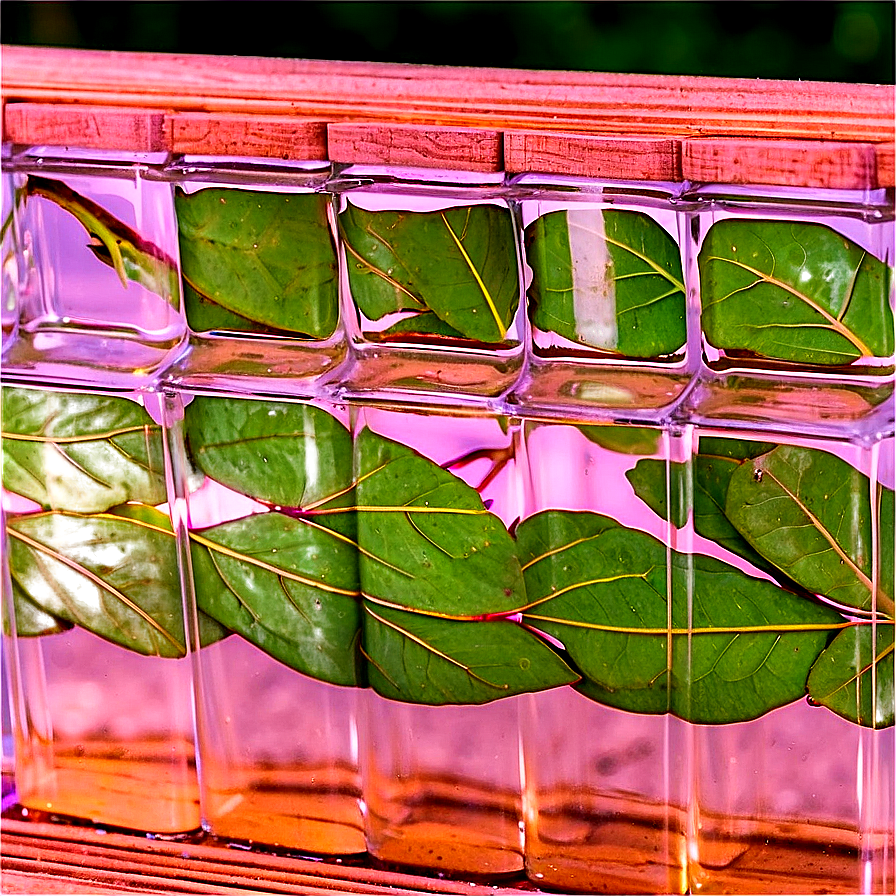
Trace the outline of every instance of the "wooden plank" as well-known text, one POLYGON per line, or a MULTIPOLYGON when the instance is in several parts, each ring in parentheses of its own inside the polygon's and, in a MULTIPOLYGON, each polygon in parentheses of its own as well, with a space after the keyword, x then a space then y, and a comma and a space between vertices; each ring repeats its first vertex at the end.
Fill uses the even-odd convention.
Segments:
POLYGON ((341 120, 391 121, 498 128, 526 128, 627 134, 736 135, 883 142, 894 139, 893 86, 666 76, 651 76, 359 63, 54 49, 4 46, 2 80, 4 94, 11 99, 72 101, 186 110, 209 110, 267 114, 295 114, 341 120))
POLYGON ((15 143, 31 145, 72 146, 103 150, 121 150, 137 152, 162 152, 167 150, 169 141, 165 125, 165 114, 156 110, 82 105, 9 103, 5 107, 4 129, 5 139, 15 143))
POLYGON ((503 167, 502 136, 497 130, 456 128, 422 125, 335 123, 328 126, 329 155, 332 162, 380 165, 394 165, 480 172, 500 172, 503 167))
POLYGON ((269 116, 198 112, 179 112, 166 115, 165 119, 171 151, 176 153, 267 158, 290 160, 324 160, 328 158, 326 122, 289 116, 269 116))
POLYGON ((822 141, 727 138, 685 139, 682 144, 682 175, 686 180, 711 183, 789 185, 838 189, 865 189, 876 185, 875 147, 871 144, 822 141))
POLYGON ((680 140, 658 137, 632 138, 543 132, 509 131, 504 134, 504 156, 506 169, 514 173, 535 172, 610 179, 675 181, 680 179, 680 140))

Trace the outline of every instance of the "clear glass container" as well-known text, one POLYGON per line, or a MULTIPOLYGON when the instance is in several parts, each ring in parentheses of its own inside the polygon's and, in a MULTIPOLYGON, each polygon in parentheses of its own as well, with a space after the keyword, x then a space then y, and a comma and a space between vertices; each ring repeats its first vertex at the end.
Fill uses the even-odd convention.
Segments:
POLYGON ((41 817, 58 816, 159 834, 175 834, 198 829, 200 818, 193 733, 192 680, 180 582, 178 540, 167 510, 165 411, 157 393, 109 395, 95 390, 72 392, 7 385, 3 386, 4 651, 7 664, 18 804, 41 817))
POLYGON ((355 408, 355 464, 363 604, 363 650, 367 661, 369 685, 360 737, 367 844, 370 854, 381 862, 482 879, 517 873, 523 868, 518 723, 519 695, 535 685, 529 677, 539 669, 539 657, 551 652, 521 626, 517 615, 525 600, 521 569, 509 530, 521 514, 517 426, 505 417, 406 407, 377 407, 367 404, 355 408))
POLYGON ((350 347, 350 363, 338 379, 349 395, 404 394, 410 400, 419 393, 451 395, 461 400, 500 396, 513 384, 521 368, 524 353, 525 317, 521 307, 522 277, 516 213, 503 186, 503 176, 355 165, 342 168, 331 183, 339 198, 338 224, 346 325, 350 347))
POLYGON ((694 504, 690 533, 694 554, 691 599, 693 622, 690 680, 691 700, 698 704, 710 671, 720 673, 719 699, 693 728, 694 790, 691 797, 690 888, 694 893, 888 893, 894 887, 894 777, 896 773, 894 726, 894 440, 891 432, 883 437, 811 437, 771 430, 700 430, 695 434, 692 473, 694 504), (728 646, 712 667, 696 633, 716 613, 731 626, 728 646), (726 595, 728 607, 717 604, 699 582, 708 562, 701 557, 716 557, 740 572, 726 584, 717 576, 715 595, 726 595), (746 625, 732 625, 741 611, 749 611, 746 625))
POLYGON ((528 269, 527 309, 529 325, 529 361, 525 375, 513 391, 511 401, 530 411, 538 407, 553 413, 592 415, 596 406, 630 416, 637 411, 647 420, 668 413, 678 403, 693 374, 698 355, 696 321, 689 312, 682 254, 680 184, 613 182, 529 174, 516 177, 511 184, 519 193, 525 259, 528 269))
POLYGON ((894 401, 894 218, 892 189, 853 191, 707 185, 685 194, 689 209, 689 279, 701 312, 703 369, 691 403, 695 419, 817 424, 855 421, 894 401))
POLYGON ((522 725, 526 873, 532 882, 551 891, 602 893, 685 893, 687 888, 686 849, 689 774, 686 724, 673 716, 675 672, 668 673, 671 629, 687 616, 673 608, 673 593, 686 595, 687 556, 673 553, 673 532, 667 519, 669 494, 686 503, 687 496, 678 487, 689 441, 658 426, 526 421, 524 426, 528 479, 526 517, 515 531, 528 587, 524 621, 551 638, 580 677, 573 685, 524 697, 522 725))
POLYGON ((203 825, 210 833, 227 840, 268 845, 319 855, 344 855, 364 852, 357 728, 358 687, 363 685, 351 439, 345 408, 324 402, 291 402, 180 392, 187 402, 183 422, 186 446, 180 482, 188 518, 194 605, 229 631, 230 635, 196 652, 197 717, 203 825))
POLYGON ((13 277, 18 298, 14 323, 4 310, 4 333, 15 325, 19 337, 4 354, 4 368, 20 377, 109 388, 138 388, 150 385, 182 349, 186 334, 177 268, 177 237, 169 186, 157 174, 165 156, 73 151, 50 147, 33 147, 14 154, 7 164, 12 180, 12 215, 3 219, 12 229, 13 261, 4 261, 4 277, 13 277))
POLYGON ((331 167, 325 162, 291 162, 177 156, 165 173, 173 181, 186 319, 190 330, 189 349, 173 372, 180 382, 195 387, 229 385, 246 390, 251 379, 270 391, 278 380, 287 391, 306 390, 345 359, 346 341, 340 314, 333 197, 325 188, 331 167))

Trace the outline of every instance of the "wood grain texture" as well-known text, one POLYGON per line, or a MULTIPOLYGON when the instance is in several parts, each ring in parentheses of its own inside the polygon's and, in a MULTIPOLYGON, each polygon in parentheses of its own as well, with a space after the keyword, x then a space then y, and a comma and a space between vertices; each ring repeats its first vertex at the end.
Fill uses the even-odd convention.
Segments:
POLYGON ((506 170, 516 173, 533 172, 612 179, 632 180, 676 181, 680 179, 680 140, 658 137, 634 138, 520 131, 507 131, 504 136, 504 154, 506 170))
POLYGON ((156 108, 272 114, 297 114, 308 117, 507 128, 527 128, 627 134, 734 135, 882 142, 894 139, 893 86, 671 76, 652 76, 276 59, 119 52, 4 46, 2 84, 6 98, 39 101, 73 101, 118 105, 142 105, 156 108))
POLYGON ((380 165, 394 165, 480 172, 500 172, 503 166, 502 135, 494 130, 417 125, 333 123, 328 126, 329 156, 332 162, 380 165))
POLYGON ((288 116, 239 115, 226 113, 178 112, 164 116, 170 151, 175 153, 284 159, 289 160, 327 160, 327 122, 288 116))
POLYGON ((838 189, 865 189, 879 186, 878 177, 874 144, 821 141, 726 138, 697 138, 684 140, 682 144, 682 175, 685 180, 710 183, 786 185, 838 189))
POLYGON ((877 176, 876 174, 877 185, 883 187, 892 187, 896 186, 896 146, 892 141, 890 142, 876 145, 875 149, 877 176))

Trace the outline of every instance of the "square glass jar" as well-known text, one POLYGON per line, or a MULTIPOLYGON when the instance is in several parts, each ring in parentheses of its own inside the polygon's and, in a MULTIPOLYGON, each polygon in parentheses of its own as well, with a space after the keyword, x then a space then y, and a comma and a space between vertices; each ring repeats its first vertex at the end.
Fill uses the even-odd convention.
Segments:
POLYGON ((894 376, 894 202, 892 189, 849 190, 709 185, 687 192, 690 248, 689 276, 701 313, 701 374, 690 402, 696 419, 776 420, 783 424, 850 424, 893 402, 894 376))
POLYGON ((676 516, 687 511, 684 471, 689 439, 657 425, 576 423, 560 420, 528 421, 523 424, 528 474, 526 516, 515 531, 527 588, 526 624, 553 641, 578 676, 572 685, 525 696, 521 713, 526 873, 532 882, 551 891, 612 893, 685 893, 688 884, 686 870, 689 782, 687 725, 675 714, 682 645, 687 640, 687 615, 677 595, 686 595, 688 557, 677 551, 667 496, 676 495, 676 516), (685 632, 672 646, 673 629, 684 625, 685 632))
POLYGON ((894 885, 894 782, 896 775, 894 724, 894 441, 892 431, 872 437, 802 437, 791 432, 700 428, 694 434, 691 479, 693 513, 689 523, 693 565, 689 600, 693 621, 689 675, 692 707, 700 707, 707 683, 717 682, 715 703, 704 703, 692 732, 694 787, 691 798, 692 824, 688 853, 690 892, 774 893, 797 892, 887 893, 894 885), (711 657, 712 638, 726 646, 719 658, 711 657), (707 621, 726 630, 704 635, 707 621))
POLYGON ((550 648, 525 629, 518 615, 525 603, 522 570, 510 530, 521 512, 518 426, 502 416, 406 406, 379 407, 368 404, 354 408, 355 455, 363 620, 362 638, 369 683, 360 735, 366 837, 369 854, 383 863, 491 881, 523 870, 518 722, 520 694, 569 679, 569 670, 550 648))
MULTIPOLYGON (((3 388, 4 632, 15 758, 16 800, 39 818, 61 817, 167 836, 197 830, 200 822, 193 730, 192 673, 181 586, 179 537, 168 512, 167 412, 157 393, 105 393, 97 390, 71 391, 6 384, 3 388)), ((211 623, 202 626, 206 639, 221 637, 222 631, 211 623)))
POLYGON ((331 185, 338 195, 338 223, 342 285, 350 359, 338 382, 349 396, 404 394, 409 400, 422 393, 476 399, 500 397, 515 382, 523 363, 525 323, 521 299, 523 285, 516 210, 503 186, 503 175, 395 167, 350 165, 339 169, 331 185))
POLYGON ((179 382, 199 388, 217 384, 238 389, 253 379, 270 392, 279 381, 289 391, 311 392, 315 383, 345 360, 346 341, 340 312, 333 198, 327 189, 329 163, 189 156, 176 157, 165 171, 173 184, 186 321, 189 328, 189 349, 173 372, 179 382))
POLYGON ((351 441, 346 408, 325 402, 283 401, 178 391, 185 403, 179 485, 184 500, 191 561, 191 592, 197 608, 224 627, 230 636, 201 648, 195 656, 198 738, 203 825, 209 833, 229 841, 263 844, 324 857, 364 853, 357 727, 358 688, 364 684, 351 441))
POLYGON ((630 182, 528 174, 515 177, 511 183, 519 201, 527 272, 528 362, 525 374, 510 397, 518 407, 557 413, 581 412, 584 416, 598 406, 629 416, 636 412, 646 419, 668 414, 680 401, 696 366, 696 332, 689 308, 680 197, 681 183, 630 182))
POLYGON ((15 310, 4 309, 4 333, 13 326, 19 337, 5 352, 4 366, 19 377, 111 388, 140 388, 151 384, 180 353, 186 336, 177 266, 177 238, 169 187, 158 175, 165 154, 70 150, 58 147, 29 147, 13 153, 6 166, 11 179, 11 206, 3 224, 11 230, 11 256, 4 261, 4 278, 11 277, 17 298, 15 310))

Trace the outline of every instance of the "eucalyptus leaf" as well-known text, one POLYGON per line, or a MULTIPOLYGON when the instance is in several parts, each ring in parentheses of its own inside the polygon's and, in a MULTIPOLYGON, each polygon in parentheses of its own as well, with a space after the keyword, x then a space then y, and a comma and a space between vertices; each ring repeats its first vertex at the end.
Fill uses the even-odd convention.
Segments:
POLYGON ((843 365, 862 357, 891 357, 894 350, 894 322, 890 299, 891 268, 852 241, 823 224, 732 218, 715 223, 708 231, 698 257, 704 333, 710 344, 726 352, 747 352, 764 357, 817 365, 843 365))
POLYGON ((576 682, 579 678, 546 643, 514 622, 507 620, 461 621, 434 617, 364 602, 364 651, 368 660, 370 683, 377 692, 388 698, 430 705, 457 704, 481 704, 522 693, 542 690, 576 682))
MULTIPOLYGON (((738 467, 731 476, 725 507, 726 516, 753 548, 801 586, 845 606, 870 611, 874 600, 873 568, 874 542, 871 486, 867 477, 843 460, 826 451, 783 445, 738 467)), ((883 559, 883 571, 876 596, 878 610, 893 619, 892 557, 883 559)), ((879 498, 883 508, 879 515, 879 531, 884 544, 893 545, 893 491, 881 488, 879 498)))
POLYGON ((285 507, 306 508, 325 503, 344 506, 352 502, 352 442, 348 430, 330 413, 314 405, 217 397, 197 397, 185 410, 187 440, 193 462, 207 475, 227 487, 258 500, 285 507))
POLYGON ((659 358, 681 351, 686 341, 685 292, 680 254, 676 242, 658 223, 644 213, 624 210, 583 208, 550 212, 529 224, 525 232, 526 256, 534 276, 528 292, 530 320, 534 326, 581 344, 631 358, 659 358))
POLYGON ((894 627, 892 622, 873 625, 868 623, 856 625, 841 631, 817 660, 808 679, 809 694, 813 700, 852 722, 868 727, 882 728, 894 725, 894 708, 896 701, 894 694, 894 627))
POLYGON ((808 672, 832 633, 844 625, 842 617, 832 609, 750 576, 713 558, 694 555, 688 577, 688 558, 671 551, 647 533, 619 526, 605 528, 605 519, 598 516, 588 537, 588 520, 576 517, 577 532, 560 537, 557 517, 565 511, 550 511, 530 517, 518 526, 517 536, 524 565, 529 602, 522 620, 561 641, 573 665, 587 680, 579 688, 595 700, 607 693, 609 704, 633 711, 671 712, 691 722, 716 724, 749 720, 805 695, 808 672), (692 592, 683 585, 690 576, 692 592))
POLYGON ((178 188, 175 199, 183 280, 200 296, 246 318, 282 330, 320 339, 330 337, 338 325, 337 266, 335 250, 327 213, 330 200, 324 193, 285 193, 209 187, 189 194, 178 188))
POLYGON ((29 174, 24 191, 27 196, 36 196, 49 200, 74 216, 85 229, 90 239, 88 246, 98 260, 115 270, 125 289, 130 281, 137 283, 177 307, 179 298, 178 280, 176 263, 165 252, 92 200, 79 194, 63 182, 29 174))
POLYGON ((401 311, 429 311, 465 337, 485 343, 502 342, 513 320, 519 303, 519 279, 513 219, 508 209, 492 204, 479 204, 428 212, 394 211, 369 211, 348 203, 338 217, 352 297, 359 310, 370 320, 378 320, 390 313, 401 311))
POLYGON ((88 516, 52 511, 9 518, 7 525, 10 572, 14 582, 33 603, 53 616, 82 627, 107 640, 142 654, 166 657, 185 656, 186 647, 174 536, 166 516, 146 506, 139 514, 131 507, 127 516, 113 512, 88 516))
POLYGON ((525 590, 515 545, 499 517, 486 510, 478 493, 462 480, 411 449, 365 428, 356 439, 358 531, 362 593, 379 604, 454 617, 467 617, 511 612, 525 604, 525 590))
POLYGON ((4 386, 2 390, 3 446, 3 486, 47 508, 83 512, 102 511, 130 500, 156 505, 166 500, 162 437, 160 428, 140 404, 125 398, 4 386))
MULTIPOLYGON (((262 513, 191 533, 194 577, 198 605, 203 611, 286 665, 316 679, 342 685, 363 684, 359 650, 360 630, 357 547, 352 539, 309 520, 293 518, 276 513, 262 513)), ((353 519, 353 514, 340 516, 343 523, 353 519)))

